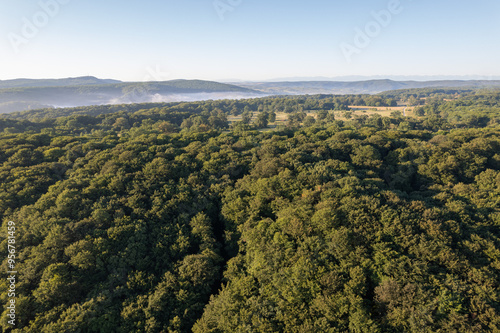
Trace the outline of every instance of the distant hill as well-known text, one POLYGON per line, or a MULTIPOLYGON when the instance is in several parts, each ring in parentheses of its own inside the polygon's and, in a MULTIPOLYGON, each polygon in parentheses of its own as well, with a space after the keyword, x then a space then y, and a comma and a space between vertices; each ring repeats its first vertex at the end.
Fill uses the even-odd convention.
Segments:
POLYGON ((46 108, 76 107, 81 106, 116 104, 149 103, 156 103, 205 100, 214 99, 237 99, 259 97, 270 95, 343 94, 375 94, 389 91, 428 88, 500 88, 500 81, 486 80, 461 80, 415 81, 373 80, 361 81, 294 81, 272 82, 246 82, 231 84, 199 80, 177 80, 158 82, 123 82, 115 80, 104 80, 89 76, 75 78, 39 80, 23 79, 0 81, 0 113, 5 113, 46 108))
POLYGON ((357 81, 353 82, 339 81, 299 81, 295 82, 291 81, 277 82, 249 82, 237 84, 240 86, 270 94, 282 95, 321 94, 375 94, 387 91, 405 89, 446 87, 450 88, 457 87, 485 88, 490 87, 500 87, 500 81, 484 80, 451 80, 429 81, 404 81, 382 80, 369 80, 367 81, 357 81))
MULTIPOLYGON (((495 76, 491 75, 487 76, 483 75, 374 75, 370 76, 356 75, 349 75, 345 76, 326 77, 324 76, 304 77, 288 77, 263 80, 260 82, 270 82, 315 81, 341 81, 354 82, 376 80, 410 81, 449 81, 462 80, 460 81, 469 80, 500 80, 500 76, 495 76)), ((223 82, 246 82, 243 80, 224 80, 223 82)))
POLYGON ((60 79, 24 79, 4 80, 0 80, 0 89, 15 88, 40 87, 53 87, 72 86, 93 85, 114 84, 121 83, 121 81, 108 79, 99 79, 95 77, 91 76, 86 76, 84 77, 80 77, 60 79))
MULTIPOLYGON (((198 80, 177 80, 161 82, 127 83, 123 82, 108 84, 102 82, 90 85, 83 84, 84 82, 93 81, 94 77, 73 79, 46 81, 42 82, 38 80, 21 82, 21 80, 17 84, 34 84, 39 86, 23 86, 0 89, 0 113, 19 111, 34 109, 31 105, 57 107, 87 106, 92 105, 161 102, 188 101, 228 98, 244 98, 264 95, 262 93, 243 87, 215 82, 198 80), (61 85, 69 80, 73 80, 74 85, 61 85)), ((10 81, 10 86, 16 83, 10 81)))

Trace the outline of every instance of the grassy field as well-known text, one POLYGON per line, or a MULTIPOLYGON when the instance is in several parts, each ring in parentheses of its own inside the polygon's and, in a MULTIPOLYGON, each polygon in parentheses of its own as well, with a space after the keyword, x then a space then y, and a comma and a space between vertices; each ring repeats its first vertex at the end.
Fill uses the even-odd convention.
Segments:
MULTIPOLYGON (((408 117, 413 116, 413 111, 415 107, 406 107, 402 106, 392 107, 378 107, 356 106, 349 106, 353 111, 352 115, 367 115, 378 114, 382 116, 390 116, 391 113, 395 111, 399 111, 403 114, 404 110, 408 117)), ((338 111, 340 112, 336 112, 337 118, 342 119, 343 117, 343 111, 338 111)))
MULTIPOLYGON (((411 117, 413 116, 413 111, 415 107, 406 107, 401 106, 395 107, 378 107, 356 106, 348 106, 351 108, 352 116, 356 115, 360 116, 365 115, 369 116, 374 114, 378 114, 382 116, 390 116, 391 113, 395 111, 400 111, 402 114, 406 108, 406 116, 411 117)), ((276 114, 276 122, 270 124, 270 126, 275 125, 285 124, 288 117, 287 113, 280 112, 276 114)), ((347 120, 344 116, 344 111, 335 111, 335 118, 339 120, 347 120)), ((227 120, 231 123, 241 121, 242 117, 240 116, 229 116, 227 120)), ((317 116, 316 112, 306 112, 308 116, 312 116, 316 118, 317 116)), ((254 112, 254 116, 251 121, 253 121, 256 119, 258 112, 254 112)))

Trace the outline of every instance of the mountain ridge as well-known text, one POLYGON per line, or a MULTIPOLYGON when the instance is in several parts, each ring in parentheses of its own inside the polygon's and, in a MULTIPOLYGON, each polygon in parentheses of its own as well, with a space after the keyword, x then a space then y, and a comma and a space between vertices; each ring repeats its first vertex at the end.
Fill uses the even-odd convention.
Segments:
POLYGON ((181 79, 166 81, 136 82, 126 82, 108 79, 100 79, 90 76, 59 79, 20 79, 0 81, 0 113, 5 113, 53 107, 70 107, 113 104, 151 103, 166 102, 195 101, 214 99, 238 99, 276 95, 303 95, 326 94, 340 95, 355 94, 376 94, 395 90, 427 88, 500 88, 500 80, 466 80, 398 81, 390 79, 376 79, 361 81, 298 81, 222 83, 214 81, 181 79))
POLYGON ((388 79, 375 79, 364 81, 296 81, 239 83, 240 86, 272 94, 368 94, 375 94, 393 90, 406 89, 429 88, 445 88, 443 87, 455 88, 476 87, 474 88, 493 87, 500 87, 500 80, 448 80, 426 81, 396 81, 388 79))
MULTIPOLYGON (((212 99, 253 97, 263 95, 263 93, 248 88, 211 81, 197 80, 173 80, 157 82, 122 82, 107 84, 102 82, 98 84, 87 85, 51 86, 36 86, 36 81, 31 81, 35 86, 22 86, 0 89, 0 113, 14 112, 33 109, 41 106, 48 107, 67 107, 112 104, 123 104, 153 102, 188 101, 212 99)), ((58 84, 57 80, 51 83, 58 84)))
POLYGON ((83 76, 79 77, 75 77, 56 79, 36 79, 22 78, 7 80, 0 80, 0 89, 16 88, 31 87, 48 87, 69 86, 92 85, 100 85, 121 83, 122 81, 111 79, 100 79, 96 77, 92 76, 83 76))

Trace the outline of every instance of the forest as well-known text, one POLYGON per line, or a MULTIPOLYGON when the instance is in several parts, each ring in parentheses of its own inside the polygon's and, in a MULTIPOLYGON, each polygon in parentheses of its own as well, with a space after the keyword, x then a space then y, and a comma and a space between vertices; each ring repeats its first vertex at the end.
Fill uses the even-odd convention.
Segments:
POLYGON ((371 95, 325 95, 281 96, 237 100, 97 106, 60 109, 42 109, 0 116, 0 255, 3 273, 9 271, 9 222, 15 223, 16 272, 16 326, 8 324, 9 280, 0 280, 1 332, 32 333, 75 332, 218 332, 500 332, 500 90, 418 89, 371 95), (393 111, 389 117, 374 113, 346 117, 353 105, 381 107, 408 105, 415 107, 411 117, 393 111), (276 114, 286 114, 286 121, 277 122, 276 114))

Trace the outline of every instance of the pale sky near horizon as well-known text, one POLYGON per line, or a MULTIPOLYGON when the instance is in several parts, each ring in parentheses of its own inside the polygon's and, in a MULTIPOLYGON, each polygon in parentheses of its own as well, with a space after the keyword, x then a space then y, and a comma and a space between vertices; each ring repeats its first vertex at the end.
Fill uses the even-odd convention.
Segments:
POLYGON ((0 80, 19 78, 58 78, 90 75, 127 81, 186 79, 229 80, 260 80, 288 77, 329 77, 353 75, 461 75, 500 76, 498 61, 500 57, 500 2, 496 0, 380 0, 334 1, 312 0, 308 1, 220 0, 153 0, 139 1, 117 0, 1 0, 0 5, 0 80), (379 13, 378 22, 373 13, 379 13))

